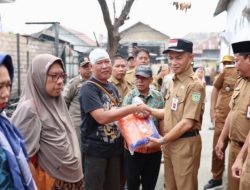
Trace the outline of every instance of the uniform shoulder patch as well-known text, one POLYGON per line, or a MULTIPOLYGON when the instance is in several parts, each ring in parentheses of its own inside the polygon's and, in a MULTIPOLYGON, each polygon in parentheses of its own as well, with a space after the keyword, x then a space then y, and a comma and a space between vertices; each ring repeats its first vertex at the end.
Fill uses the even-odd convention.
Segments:
POLYGON ((201 96, 200 92, 193 92, 192 95, 192 101, 197 102, 198 104, 199 100, 200 102, 201 96))

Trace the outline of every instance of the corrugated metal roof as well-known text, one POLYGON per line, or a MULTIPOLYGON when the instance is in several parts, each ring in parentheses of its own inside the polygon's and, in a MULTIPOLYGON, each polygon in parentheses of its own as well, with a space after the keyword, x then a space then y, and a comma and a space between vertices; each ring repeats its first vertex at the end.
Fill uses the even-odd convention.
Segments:
POLYGON ((69 27, 61 26, 63 28, 77 37, 83 41, 87 44, 91 46, 96 46, 96 42, 90 38, 85 34, 81 32, 77 31, 73 29, 67 28, 69 27))
POLYGON ((219 0, 214 13, 214 16, 216 16, 223 12, 223 11, 227 10, 227 7, 229 3, 231 0, 219 0))

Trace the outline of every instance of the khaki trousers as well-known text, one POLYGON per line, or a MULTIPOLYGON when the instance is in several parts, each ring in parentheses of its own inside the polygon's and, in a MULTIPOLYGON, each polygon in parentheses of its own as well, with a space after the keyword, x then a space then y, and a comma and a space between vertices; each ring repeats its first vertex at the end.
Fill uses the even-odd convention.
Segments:
POLYGON ((243 171, 240 179, 240 190, 250 190, 250 145, 248 148, 248 154, 243 167, 243 171))
MULTIPOLYGON (((213 175, 213 179, 217 180, 222 179, 225 163, 225 156, 222 160, 218 158, 215 151, 215 147, 218 141, 220 135, 223 129, 224 123, 220 123, 222 122, 218 123, 215 123, 215 127, 214 131, 213 142, 212 161, 212 167, 211 171, 213 175)), ((227 143, 226 143, 225 148, 226 150, 227 144, 227 143)))
POLYGON ((167 144, 163 146, 164 159, 165 163, 165 182, 166 190, 198 190, 198 181, 197 177, 200 164, 201 148, 202 148, 201 139, 200 135, 193 137, 181 138, 173 142, 167 144))
POLYGON ((237 156, 241 149, 241 147, 240 147, 231 141, 230 144, 229 148, 229 152, 228 169, 228 185, 227 190, 239 190, 239 180, 232 177, 232 169, 231 171, 232 166, 235 161, 237 156))
POLYGON ((240 179, 240 186, 239 190, 250 190, 250 172, 243 172, 240 179))

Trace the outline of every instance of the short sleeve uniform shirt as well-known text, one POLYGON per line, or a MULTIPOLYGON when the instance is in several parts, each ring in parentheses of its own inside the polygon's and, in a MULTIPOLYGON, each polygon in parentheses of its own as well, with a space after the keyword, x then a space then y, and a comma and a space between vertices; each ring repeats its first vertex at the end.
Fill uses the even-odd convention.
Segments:
POLYGON ((164 119, 164 128, 165 132, 169 132, 175 125, 183 119, 191 119, 195 120, 193 129, 201 130, 202 119, 204 108, 205 88, 199 80, 195 75, 191 67, 186 71, 178 75, 173 75, 173 82, 171 82, 170 87, 166 96, 165 108, 164 119))

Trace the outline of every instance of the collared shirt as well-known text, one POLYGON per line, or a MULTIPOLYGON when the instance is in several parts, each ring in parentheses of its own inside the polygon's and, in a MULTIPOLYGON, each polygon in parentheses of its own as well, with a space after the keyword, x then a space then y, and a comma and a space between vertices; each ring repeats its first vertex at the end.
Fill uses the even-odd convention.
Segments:
POLYGON ((237 70, 234 65, 228 65, 222 70, 216 78, 213 84, 214 87, 219 90, 218 98, 217 99, 215 108, 216 114, 216 121, 219 122, 219 121, 224 122, 230 110, 229 105, 230 100, 232 95, 234 91, 235 84, 237 79, 237 70))
POLYGON ((172 79, 174 75, 173 73, 171 73, 167 74, 166 76, 164 76, 160 92, 164 95, 162 96, 165 97, 169 88, 170 84, 172 81, 172 79))
POLYGON ((249 105, 250 107, 250 81, 247 80, 240 77, 238 77, 238 79, 236 83, 236 86, 229 105, 231 109, 231 116, 230 125, 229 136, 231 140, 235 140, 237 141, 244 142, 250 129, 250 119, 247 119, 247 109, 249 105))
POLYGON ((126 81, 132 86, 134 86, 135 80, 135 68, 131 69, 127 71, 125 76, 124 79, 126 81))
POLYGON ((126 81, 124 79, 123 82, 119 81, 115 78, 112 75, 108 81, 112 83, 117 89, 120 96, 120 100, 119 101, 121 104, 125 96, 129 91, 132 87, 133 86, 126 81))
POLYGON ((195 121, 192 129, 201 129, 203 112, 204 112, 204 108, 205 88, 199 80, 194 74, 191 66, 187 71, 184 72, 179 75, 174 75, 172 83, 171 81, 170 87, 166 96, 165 108, 164 117, 164 128, 165 132, 169 132, 178 123, 183 119, 192 119, 195 121))
MULTIPOLYGON (((136 87, 128 93, 125 97, 123 103, 123 105, 128 105, 132 104, 132 101, 134 97, 140 97, 144 102, 146 104, 150 107, 160 109, 164 107, 164 101, 163 97, 159 91, 153 89, 149 89, 149 90, 146 96, 144 96, 140 93, 136 87)), ((161 147, 154 147, 150 148, 146 147, 140 147, 136 149, 135 152, 144 153, 151 153, 161 151, 160 148, 161 147)), ((153 120, 155 125, 159 132, 159 124, 158 120, 154 117, 152 118, 153 120)), ((127 144, 125 144, 125 148, 127 148, 127 144)))

